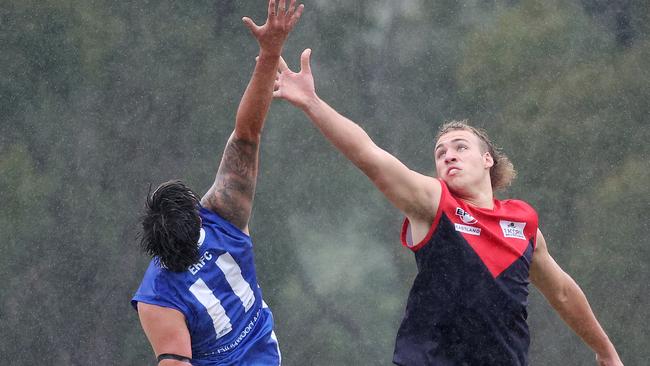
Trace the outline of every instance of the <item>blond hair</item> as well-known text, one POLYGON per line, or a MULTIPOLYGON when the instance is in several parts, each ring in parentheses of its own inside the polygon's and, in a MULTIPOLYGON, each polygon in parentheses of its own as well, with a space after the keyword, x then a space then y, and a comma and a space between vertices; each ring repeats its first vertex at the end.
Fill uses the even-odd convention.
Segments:
POLYGON ((493 159, 494 163, 490 170, 491 185, 494 191, 502 190, 510 186, 517 174, 512 163, 506 155, 502 152, 500 148, 493 144, 485 130, 468 125, 468 120, 454 121, 446 122, 440 127, 436 136, 436 142, 443 135, 451 131, 459 130, 463 130, 471 132, 479 138, 483 151, 489 153, 493 159))

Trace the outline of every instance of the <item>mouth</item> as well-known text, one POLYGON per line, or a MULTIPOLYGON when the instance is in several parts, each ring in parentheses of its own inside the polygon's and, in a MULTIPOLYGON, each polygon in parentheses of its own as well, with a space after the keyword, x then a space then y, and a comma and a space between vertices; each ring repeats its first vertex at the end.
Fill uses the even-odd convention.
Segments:
POLYGON ((452 176, 458 174, 456 173, 460 172, 460 168, 453 166, 454 167, 449 167, 447 170, 447 175, 448 175, 452 176))

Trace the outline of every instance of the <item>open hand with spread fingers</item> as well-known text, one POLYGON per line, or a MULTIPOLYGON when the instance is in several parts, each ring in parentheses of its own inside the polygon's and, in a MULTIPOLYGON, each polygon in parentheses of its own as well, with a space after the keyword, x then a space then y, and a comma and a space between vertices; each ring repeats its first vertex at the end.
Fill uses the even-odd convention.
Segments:
POLYGON ((313 76, 311 71, 310 62, 311 49, 305 49, 301 55, 301 67, 298 73, 291 71, 282 57, 278 65, 278 73, 274 88, 273 97, 286 100, 295 106, 302 109, 307 107, 309 103, 318 99, 316 94, 313 76))
POLYGON ((275 55, 281 55, 283 45, 288 35, 299 19, 304 8, 303 3, 296 7, 296 0, 291 0, 288 9, 286 6, 287 0, 269 0, 267 20, 262 26, 258 26, 253 20, 248 17, 242 19, 244 23, 258 41, 262 52, 275 55))

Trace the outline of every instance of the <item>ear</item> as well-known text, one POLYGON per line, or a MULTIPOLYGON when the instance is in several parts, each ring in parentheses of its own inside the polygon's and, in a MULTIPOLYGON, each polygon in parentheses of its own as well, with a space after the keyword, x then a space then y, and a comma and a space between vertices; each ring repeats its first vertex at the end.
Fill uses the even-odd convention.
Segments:
POLYGON ((485 152, 483 155, 484 163, 484 167, 489 169, 490 168, 494 166, 494 160, 492 156, 489 152, 485 152))

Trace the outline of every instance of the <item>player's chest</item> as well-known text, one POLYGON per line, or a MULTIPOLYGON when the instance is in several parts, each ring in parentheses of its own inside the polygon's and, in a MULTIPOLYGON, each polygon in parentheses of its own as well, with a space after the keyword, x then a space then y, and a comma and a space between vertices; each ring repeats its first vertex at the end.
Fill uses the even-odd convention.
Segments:
POLYGON ((445 213, 451 224, 451 230, 459 239, 460 245, 468 244, 495 277, 524 255, 531 242, 531 228, 533 224, 527 221, 525 216, 504 212, 498 210, 487 213, 470 209, 458 205, 446 208, 445 213))

